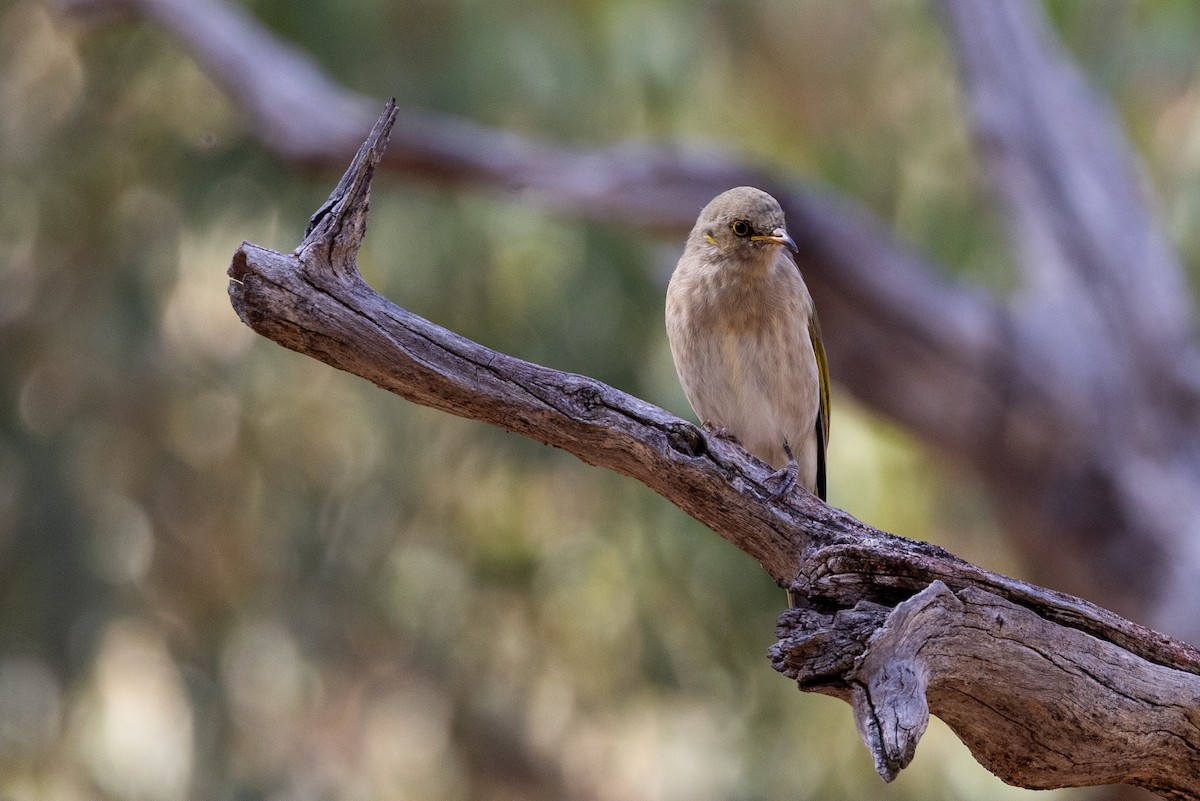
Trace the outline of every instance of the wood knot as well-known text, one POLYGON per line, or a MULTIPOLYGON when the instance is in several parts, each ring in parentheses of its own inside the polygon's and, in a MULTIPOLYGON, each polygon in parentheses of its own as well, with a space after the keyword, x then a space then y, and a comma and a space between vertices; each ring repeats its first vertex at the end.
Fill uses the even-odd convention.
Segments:
POLYGON ((597 409, 604 407, 603 394, 592 383, 580 380, 575 382, 569 383, 564 387, 564 394, 569 400, 575 412, 582 416, 592 416, 597 409))
POLYGON ((692 424, 681 421, 667 427, 667 435, 670 446, 675 450, 689 457, 698 457, 703 455, 707 452, 706 440, 702 432, 692 424))

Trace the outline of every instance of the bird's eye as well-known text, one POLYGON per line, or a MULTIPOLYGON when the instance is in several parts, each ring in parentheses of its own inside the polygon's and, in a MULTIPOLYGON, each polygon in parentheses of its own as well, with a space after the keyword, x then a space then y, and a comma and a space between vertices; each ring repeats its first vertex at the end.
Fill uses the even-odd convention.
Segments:
POLYGON ((737 236, 742 237, 748 236, 752 230, 750 226, 745 220, 734 220, 731 225, 732 230, 737 236))

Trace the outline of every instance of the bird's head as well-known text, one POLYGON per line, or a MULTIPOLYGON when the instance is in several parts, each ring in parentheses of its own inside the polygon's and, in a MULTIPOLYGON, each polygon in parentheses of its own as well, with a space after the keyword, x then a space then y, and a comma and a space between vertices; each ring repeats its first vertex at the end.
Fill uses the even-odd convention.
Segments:
POLYGON ((694 247, 715 249, 723 259, 742 262, 758 262, 773 259, 779 248, 785 247, 797 253, 796 243, 786 231, 783 212, 778 202, 769 194, 753 187, 743 186, 727 190, 710 201, 701 213, 690 237, 694 247))

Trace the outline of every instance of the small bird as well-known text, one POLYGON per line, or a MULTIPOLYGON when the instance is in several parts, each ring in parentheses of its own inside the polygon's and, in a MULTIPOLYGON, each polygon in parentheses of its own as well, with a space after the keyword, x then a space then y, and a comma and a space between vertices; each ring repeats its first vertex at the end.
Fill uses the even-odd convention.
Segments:
POLYGON ((775 198, 759 189, 744 186, 731 189, 715 197, 701 212, 670 281, 666 298, 666 328, 677 373, 689 402, 706 430, 739 442, 748 451, 778 469, 771 478, 779 480, 775 498, 786 494, 798 483, 824 500, 826 496, 825 456, 829 430, 829 388, 827 364, 813 301, 793 258, 798 246, 785 229, 784 214, 775 198))

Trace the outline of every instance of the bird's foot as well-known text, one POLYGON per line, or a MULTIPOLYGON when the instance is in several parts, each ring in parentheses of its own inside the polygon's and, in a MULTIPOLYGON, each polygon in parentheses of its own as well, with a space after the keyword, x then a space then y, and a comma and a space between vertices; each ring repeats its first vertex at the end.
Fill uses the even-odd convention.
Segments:
POLYGON ((723 426, 716 424, 709 420, 703 420, 701 426, 705 432, 719 438, 735 444, 740 444, 738 438, 731 432, 723 426))
POLYGON ((770 501, 777 501, 789 494, 798 482, 798 474, 799 466, 789 445, 785 440, 783 445, 788 461, 784 467, 774 472, 767 478, 766 482, 779 481, 778 485, 771 494, 770 501))
POLYGON ((778 481, 778 486, 771 492, 770 501, 777 501, 789 494, 796 486, 798 479, 798 463, 791 458, 786 466, 774 472, 767 478, 767 482, 778 481))

